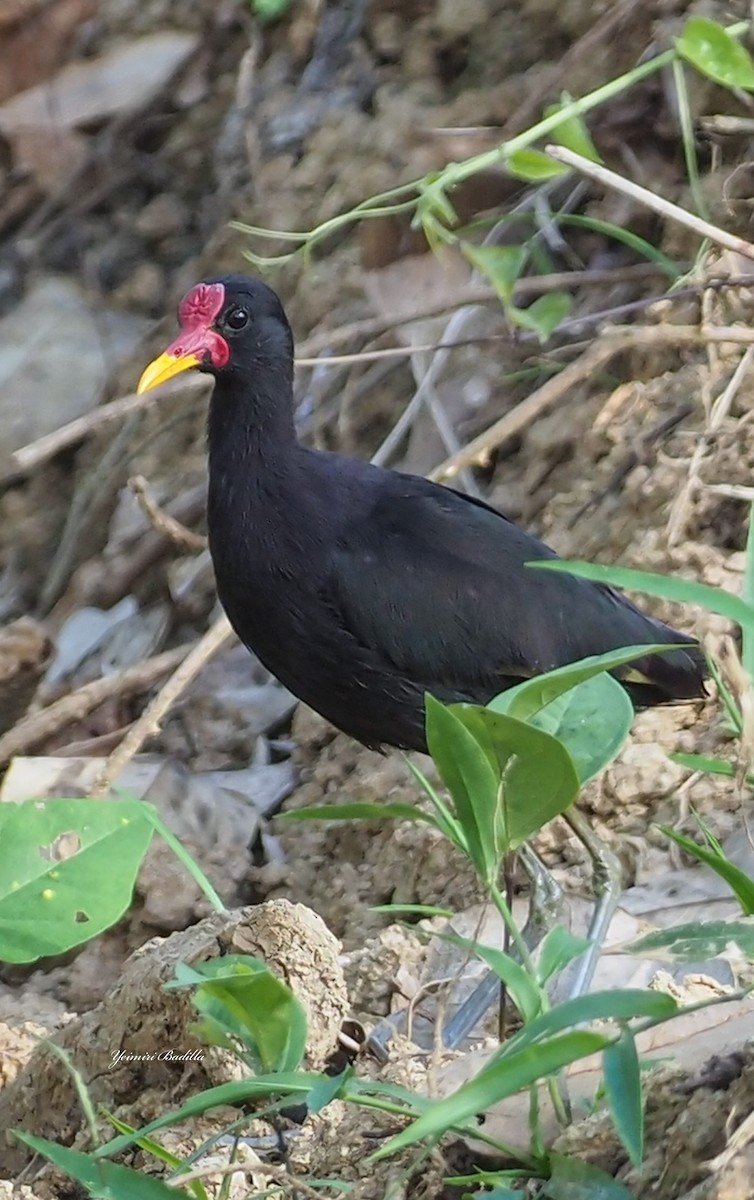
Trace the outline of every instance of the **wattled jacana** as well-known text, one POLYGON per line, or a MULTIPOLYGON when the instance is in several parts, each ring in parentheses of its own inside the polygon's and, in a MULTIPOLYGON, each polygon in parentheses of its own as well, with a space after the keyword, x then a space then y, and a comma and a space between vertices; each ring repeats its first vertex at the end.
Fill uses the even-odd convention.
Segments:
POLYGON ((697 643, 647 615, 613 589, 565 575, 526 569, 526 562, 557 557, 549 548, 482 502, 420 478, 299 445, 293 424, 293 335, 277 295, 259 280, 236 275, 202 282, 187 293, 178 310, 180 335, 141 375, 140 393, 187 369, 196 368, 216 378, 209 414, 209 541, 220 600, 237 635, 285 686, 336 726, 368 746, 425 750, 424 696, 427 691, 442 700, 484 703, 522 678, 609 650, 644 643, 684 643, 685 648, 637 660, 621 679, 638 706, 702 697, 705 669, 697 643))
POLYGON ((526 570, 525 562, 556 557, 550 549, 482 502, 421 478, 379 468, 362 461, 304 448, 296 439, 293 414, 293 338, 278 296, 257 279, 231 276, 197 285, 179 307, 180 336, 146 369, 138 385, 141 392, 192 366, 216 377, 209 415, 209 540, 219 598, 238 636, 291 691, 342 730, 368 746, 425 750, 423 698, 427 690, 442 700, 484 703, 524 677, 622 646, 646 643, 688 643, 686 648, 636 661, 624 684, 640 706, 703 696, 704 664, 695 642, 643 613, 615 590, 566 575, 526 570))

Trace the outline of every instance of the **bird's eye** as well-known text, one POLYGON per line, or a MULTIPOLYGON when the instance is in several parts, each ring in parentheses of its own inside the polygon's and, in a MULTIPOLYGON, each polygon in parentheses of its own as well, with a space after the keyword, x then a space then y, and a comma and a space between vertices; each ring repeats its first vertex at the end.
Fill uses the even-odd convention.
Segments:
POLYGON ((247 311, 242 308, 235 308, 230 311, 225 319, 225 323, 228 328, 235 331, 239 331, 245 327, 249 320, 249 315, 247 311))

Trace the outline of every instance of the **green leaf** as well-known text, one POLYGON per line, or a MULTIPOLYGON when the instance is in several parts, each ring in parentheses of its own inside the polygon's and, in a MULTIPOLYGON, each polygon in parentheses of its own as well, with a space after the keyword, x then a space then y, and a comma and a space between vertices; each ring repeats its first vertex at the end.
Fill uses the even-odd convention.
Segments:
POLYGON ((300 1102, 321 1079, 321 1074, 310 1072, 295 1072, 253 1077, 208 1088, 196 1094, 177 1109, 163 1114, 135 1133, 121 1136, 113 1139, 93 1152, 93 1156, 98 1159, 121 1153, 139 1140, 162 1129, 202 1115, 210 1110, 224 1106, 237 1107, 250 1102, 255 1102, 272 1097, 278 1098, 277 1107, 285 1107, 296 1101, 300 1102))
POLYGON ((606 1095, 616 1129, 633 1165, 638 1168, 642 1164, 644 1137, 644 1107, 639 1059, 634 1038, 630 1029, 624 1027, 618 1040, 604 1050, 603 1057, 603 1066, 606 1095))
POLYGON ((659 826, 660 830, 668 837, 689 854, 709 867, 728 884, 739 903, 745 916, 754 916, 754 882, 748 875, 729 860, 720 847, 700 846, 690 838, 666 826, 659 826))
POLYGON ((505 985, 524 1021, 529 1022, 539 1015, 542 1005, 542 999, 539 989, 521 965, 503 951, 451 932, 437 935, 443 940, 462 947, 482 959, 505 985))
POLYGON ((320 1077, 320 1081, 311 1088, 306 1100, 306 1106, 310 1116, 316 1115, 335 1099, 339 1096, 344 1086, 352 1077, 354 1072, 352 1067, 348 1067, 336 1076, 332 1076, 324 1074, 320 1077))
POLYGON ((598 218, 579 214, 562 214, 553 214, 553 219, 557 224, 587 229, 601 234, 625 245, 641 257, 656 264, 667 274, 670 281, 677 281, 682 273, 677 264, 648 241, 630 230, 598 218))
MULTIPOLYGON (((174 1172, 180 1172, 184 1167, 184 1159, 166 1149, 162 1144, 151 1138, 145 1137, 137 1139, 136 1146, 168 1167, 174 1172)), ((108 1110, 100 1109, 101 1113, 112 1126, 119 1132, 125 1134, 137 1134, 136 1128, 121 1120, 108 1110)), ((187 1184, 188 1190, 195 1200, 208 1200, 207 1192, 199 1180, 194 1180, 187 1184)))
POLYGON ((621 947, 622 952, 667 962, 705 962, 719 956, 728 955, 732 952, 750 961, 754 961, 754 918, 747 917, 729 921, 693 922, 676 926, 669 929, 653 931, 621 947))
MULTIPOLYGON (((754 602, 754 503, 751 503, 749 511, 749 519, 745 559, 745 567, 742 591, 742 598, 750 607, 754 602)), ((754 680, 754 637, 747 632, 742 639, 742 665, 750 679, 754 680)))
POLYGON ((404 754, 404 761, 415 780, 431 802, 435 812, 435 820, 438 828, 442 834, 468 856, 468 850, 465 833, 445 802, 420 768, 408 757, 404 754))
POLYGON ((388 904, 369 906, 368 911, 376 913, 387 913, 397 915, 416 915, 422 917, 441 917, 450 919, 455 915, 452 910, 446 909, 438 906, 417 904, 388 903, 388 904))
POLYGON ((524 681, 500 694, 488 703, 487 707, 497 712, 505 712, 519 720, 526 721, 562 695, 584 682, 604 672, 614 670, 644 656, 667 651, 671 647, 659 644, 631 646, 588 657, 524 681))
POLYGON ((629 695, 613 677, 603 673, 579 685, 539 712, 532 720, 533 724, 549 732, 565 745, 571 757, 581 785, 598 774, 615 758, 627 739, 635 714, 629 695))
POLYGON ((570 574, 597 582, 644 593, 670 600, 699 605, 716 614, 721 615, 754 633, 754 609, 739 598, 714 586, 668 576, 615 566, 604 566, 578 561, 549 560, 527 563, 527 568, 549 570, 570 574))
POLYGON ((95 1158, 91 1155, 49 1141, 43 1138, 15 1131, 15 1136, 32 1150, 40 1154, 83 1186, 95 1200, 131 1200, 138 1196, 140 1200, 170 1200, 176 1197, 189 1197, 190 1193, 182 1189, 177 1189, 154 1177, 121 1165, 95 1158))
POLYGON ((573 1062, 604 1049, 610 1041, 602 1035, 586 1031, 573 1031, 506 1057, 504 1062, 495 1062, 450 1095, 434 1102, 431 1108, 383 1146, 372 1157, 373 1161, 384 1158, 425 1138, 438 1139, 449 1129, 556 1072, 573 1062))
MULTIPOLYGON (((572 113, 550 131, 549 135, 555 142, 592 161, 598 163, 602 162, 584 120, 576 114, 572 113)), ((569 95, 564 94, 561 98, 561 104, 549 106, 545 109, 544 116, 548 117, 557 113, 566 105, 571 105, 573 101, 569 95)))
POLYGON ((731 778, 735 776, 735 767, 727 761, 709 756, 678 752, 669 755, 670 760, 691 770, 731 778))
POLYGON ((192 1000, 198 1012, 226 1034, 239 1039, 252 1053, 256 1059, 255 1068, 264 1072, 293 1071, 300 1063, 306 1048, 307 1024, 305 1012, 290 988, 271 971, 263 961, 252 956, 228 955, 190 966, 179 962, 175 968, 176 978, 168 987, 198 985, 192 1000))
POLYGON ((461 249, 467 258, 489 281, 495 289, 503 305, 507 306, 511 303, 515 286, 524 268, 528 255, 526 246, 474 246, 468 243, 462 243, 461 249))
POLYGON ((427 693, 425 707, 428 750, 445 785, 453 798, 456 816, 462 827, 466 838, 469 856, 481 878, 488 883, 494 882, 500 857, 496 851, 494 831, 498 804, 498 780, 487 755, 455 710, 460 706, 445 706, 427 693))
POLYGON ((496 778, 502 782, 502 805, 496 796, 495 809, 478 815, 480 829, 486 821, 487 836, 494 839, 498 860, 501 855, 517 848, 552 819, 566 810, 577 796, 579 788, 578 776, 565 746, 548 732, 504 714, 476 705, 458 704, 450 707, 485 750, 489 759, 496 763, 496 778))
POLYGON ((312 806, 279 814, 277 819, 296 822, 315 821, 361 820, 383 822, 393 819, 399 820, 422 821, 436 826, 437 823, 433 815, 409 804, 397 803, 380 804, 364 802, 312 806))
POLYGON ((84 799, 52 799, 0 805, 0 960, 25 964, 46 956, 60 954, 87 941, 114 925, 129 908, 136 878, 153 833, 141 801, 103 801, 84 799))
POLYGON ((537 298, 526 308, 509 308, 509 315, 517 326, 531 330, 535 333, 542 344, 546 342, 560 323, 571 312, 572 302, 570 296, 564 292, 553 291, 537 298))
POLYGON ((509 1054, 536 1043, 573 1026, 595 1021, 615 1020, 621 1022, 635 1018, 668 1019, 678 1013, 678 1005, 672 997, 664 993, 633 989, 625 989, 620 991, 592 993, 565 1001, 524 1026, 496 1052, 492 1061, 503 1061, 509 1054))
POLYGON ((541 986, 587 951, 591 944, 589 939, 575 935, 567 927, 557 926, 548 931, 540 945, 537 958, 537 980, 541 986))
POLYGON ((687 20, 680 37, 676 41, 676 47, 680 55, 700 72, 725 87, 754 90, 754 64, 747 50, 718 23, 702 17, 692 17, 687 20))
POLYGON ((574 1156, 563 1156, 550 1151, 548 1159, 551 1170, 551 1178, 543 1185, 541 1196, 551 1200, 635 1200, 635 1196, 621 1183, 601 1169, 592 1164, 574 1156))
POLYGON ((503 162, 504 168, 513 176, 526 182, 542 182, 566 173, 569 169, 541 151, 530 148, 523 148, 504 155, 503 162))

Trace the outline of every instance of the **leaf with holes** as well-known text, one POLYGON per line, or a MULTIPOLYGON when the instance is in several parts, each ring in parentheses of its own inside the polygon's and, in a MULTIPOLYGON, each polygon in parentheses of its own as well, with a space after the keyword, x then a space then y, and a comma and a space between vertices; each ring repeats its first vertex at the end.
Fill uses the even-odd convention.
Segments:
POLYGON ((153 833, 143 802, 124 800, 106 802, 86 799, 48 799, 0 806, 0 960, 22 964, 66 951, 85 942, 113 925, 129 907, 137 874, 153 833))

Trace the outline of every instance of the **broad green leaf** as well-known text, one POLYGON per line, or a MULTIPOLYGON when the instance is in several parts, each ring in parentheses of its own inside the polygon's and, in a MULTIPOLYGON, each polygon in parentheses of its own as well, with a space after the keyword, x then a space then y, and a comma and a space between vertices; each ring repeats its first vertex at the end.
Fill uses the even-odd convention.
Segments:
POLYGON ((497 777, 502 780, 502 805, 497 806, 495 829, 495 843, 500 854, 514 850, 552 819, 566 810, 577 796, 579 785, 575 767, 564 745, 549 733, 505 714, 475 705, 461 704, 451 706, 492 760, 497 762, 497 777))
POLYGON ((537 957, 537 979, 541 986, 588 950, 591 944, 589 939, 577 936, 564 926, 556 926, 548 931, 540 945, 537 957))
POLYGON ((503 162, 504 168, 516 178, 529 182, 542 182, 566 173, 569 169, 541 151, 530 148, 523 148, 504 155, 503 162))
POLYGON ((604 672, 578 685, 532 717, 532 723, 558 739, 568 750, 581 784, 596 776, 613 760, 627 739, 635 716, 633 705, 628 694, 615 679, 604 672))
MULTIPOLYGON (((594 162, 599 163, 603 160, 597 151, 588 129, 583 119, 575 114, 571 114, 551 130, 549 135, 553 141, 594 162)), ((548 117, 562 110, 563 106, 572 104, 572 98, 565 93, 561 99, 561 104, 549 106, 545 109, 544 116, 548 117)))
POLYGON ((64 952, 89 940, 116 923, 130 906, 137 874, 154 832, 141 801, 101 801, 85 799, 48 799, 0 806, 0 960, 22 964, 64 952))
POLYGON ((495 824, 498 805, 498 780, 486 753, 455 710, 474 706, 445 706, 428 694, 426 698, 426 730, 428 749, 443 781, 453 799, 456 817, 462 826, 467 840, 468 853, 480 876, 486 883, 492 883, 496 874, 499 858, 495 850, 495 824))
POLYGON ((633 1165, 638 1168, 642 1164, 644 1139, 644 1100, 642 1090, 640 1065, 634 1038, 630 1029, 624 1027, 618 1040, 606 1048, 603 1054, 603 1067, 606 1095, 616 1129, 633 1165))
POLYGON ((603 1050, 610 1040, 592 1031, 579 1031, 567 1033, 507 1056, 504 1061, 494 1062, 467 1083, 445 1098, 434 1102, 431 1108, 383 1146, 372 1156, 373 1160, 389 1157, 398 1151, 425 1138, 438 1139, 450 1128, 465 1121, 504 1099, 557 1072, 571 1063, 603 1050))
POLYGON ((190 1197, 189 1191, 169 1186, 160 1180, 126 1166, 99 1159, 89 1154, 34 1136, 16 1131, 15 1136, 27 1146, 47 1159, 87 1189, 89 1195, 97 1200, 132 1200, 137 1197, 141 1200, 170 1200, 176 1197, 190 1197))
POLYGON ((754 881, 743 871, 728 859, 720 848, 716 849, 708 846, 700 846, 690 838, 666 826, 659 826, 661 831, 689 854, 709 867, 728 884, 739 903, 745 916, 754 916, 754 881))
POLYGON ((569 573, 578 577, 652 595, 669 600, 699 605, 754 632, 754 609, 739 598, 714 586, 649 572, 614 566, 603 566, 580 561, 568 562, 556 560, 527 563, 527 568, 550 570, 563 573, 569 573))
POLYGON ((524 268, 528 254, 527 249, 523 246, 475 246, 464 242, 461 247, 465 256, 489 281, 495 289, 502 303, 506 306, 510 304, 516 284, 524 268))
POLYGON ((580 684, 604 672, 613 670, 644 656, 667 651, 671 647, 659 644, 631 646, 584 658, 576 662, 524 681, 507 690, 491 700, 487 707, 497 712, 505 712, 519 720, 526 721, 559 697, 580 684))
POLYGON ((622 952, 667 962, 704 962, 719 956, 736 956, 754 962, 754 918, 746 917, 730 921, 691 922, 663 930, 654 931, 635 940, 622 947, 622 952))
POLYGON ((263 1072, 288 1071, 295 1069, 301 1061, 306 1047, 307 1025, 304 1010, 290 988, 269 969, 263 961, 249 956, 230 955, 189 966, 180 962, 176 967, 176 979, 169 984, 170 988, 192 985, 198 985, 192 999, 197 1011, 227 1034, 237 1038, 250 1049, 257 1060, 255 1067, 263 1072))
POLYGON ((574 1156, 565 1156, 550 1152, 548 1159, 551 1171, 550 1179, 543 1185, 541 1196, 551 1200, 635 1200, 635 1195, 623 1184, 593 1164, 574 1156))
POLYGON ((509 314, 517 326, 533 331, 541 343, 546 343, 554 331, 570 312, 573 303, 567 293, 554 291, 536 298, 527 308, 509 308, 509 314))
POLYGON ((700 72, 725 87, 754 90, 754 64, 747 50, 717 22, 701 17, 692 17, 687 20, 680 37, 676 41, 676 47, 680 55, 700 72))

